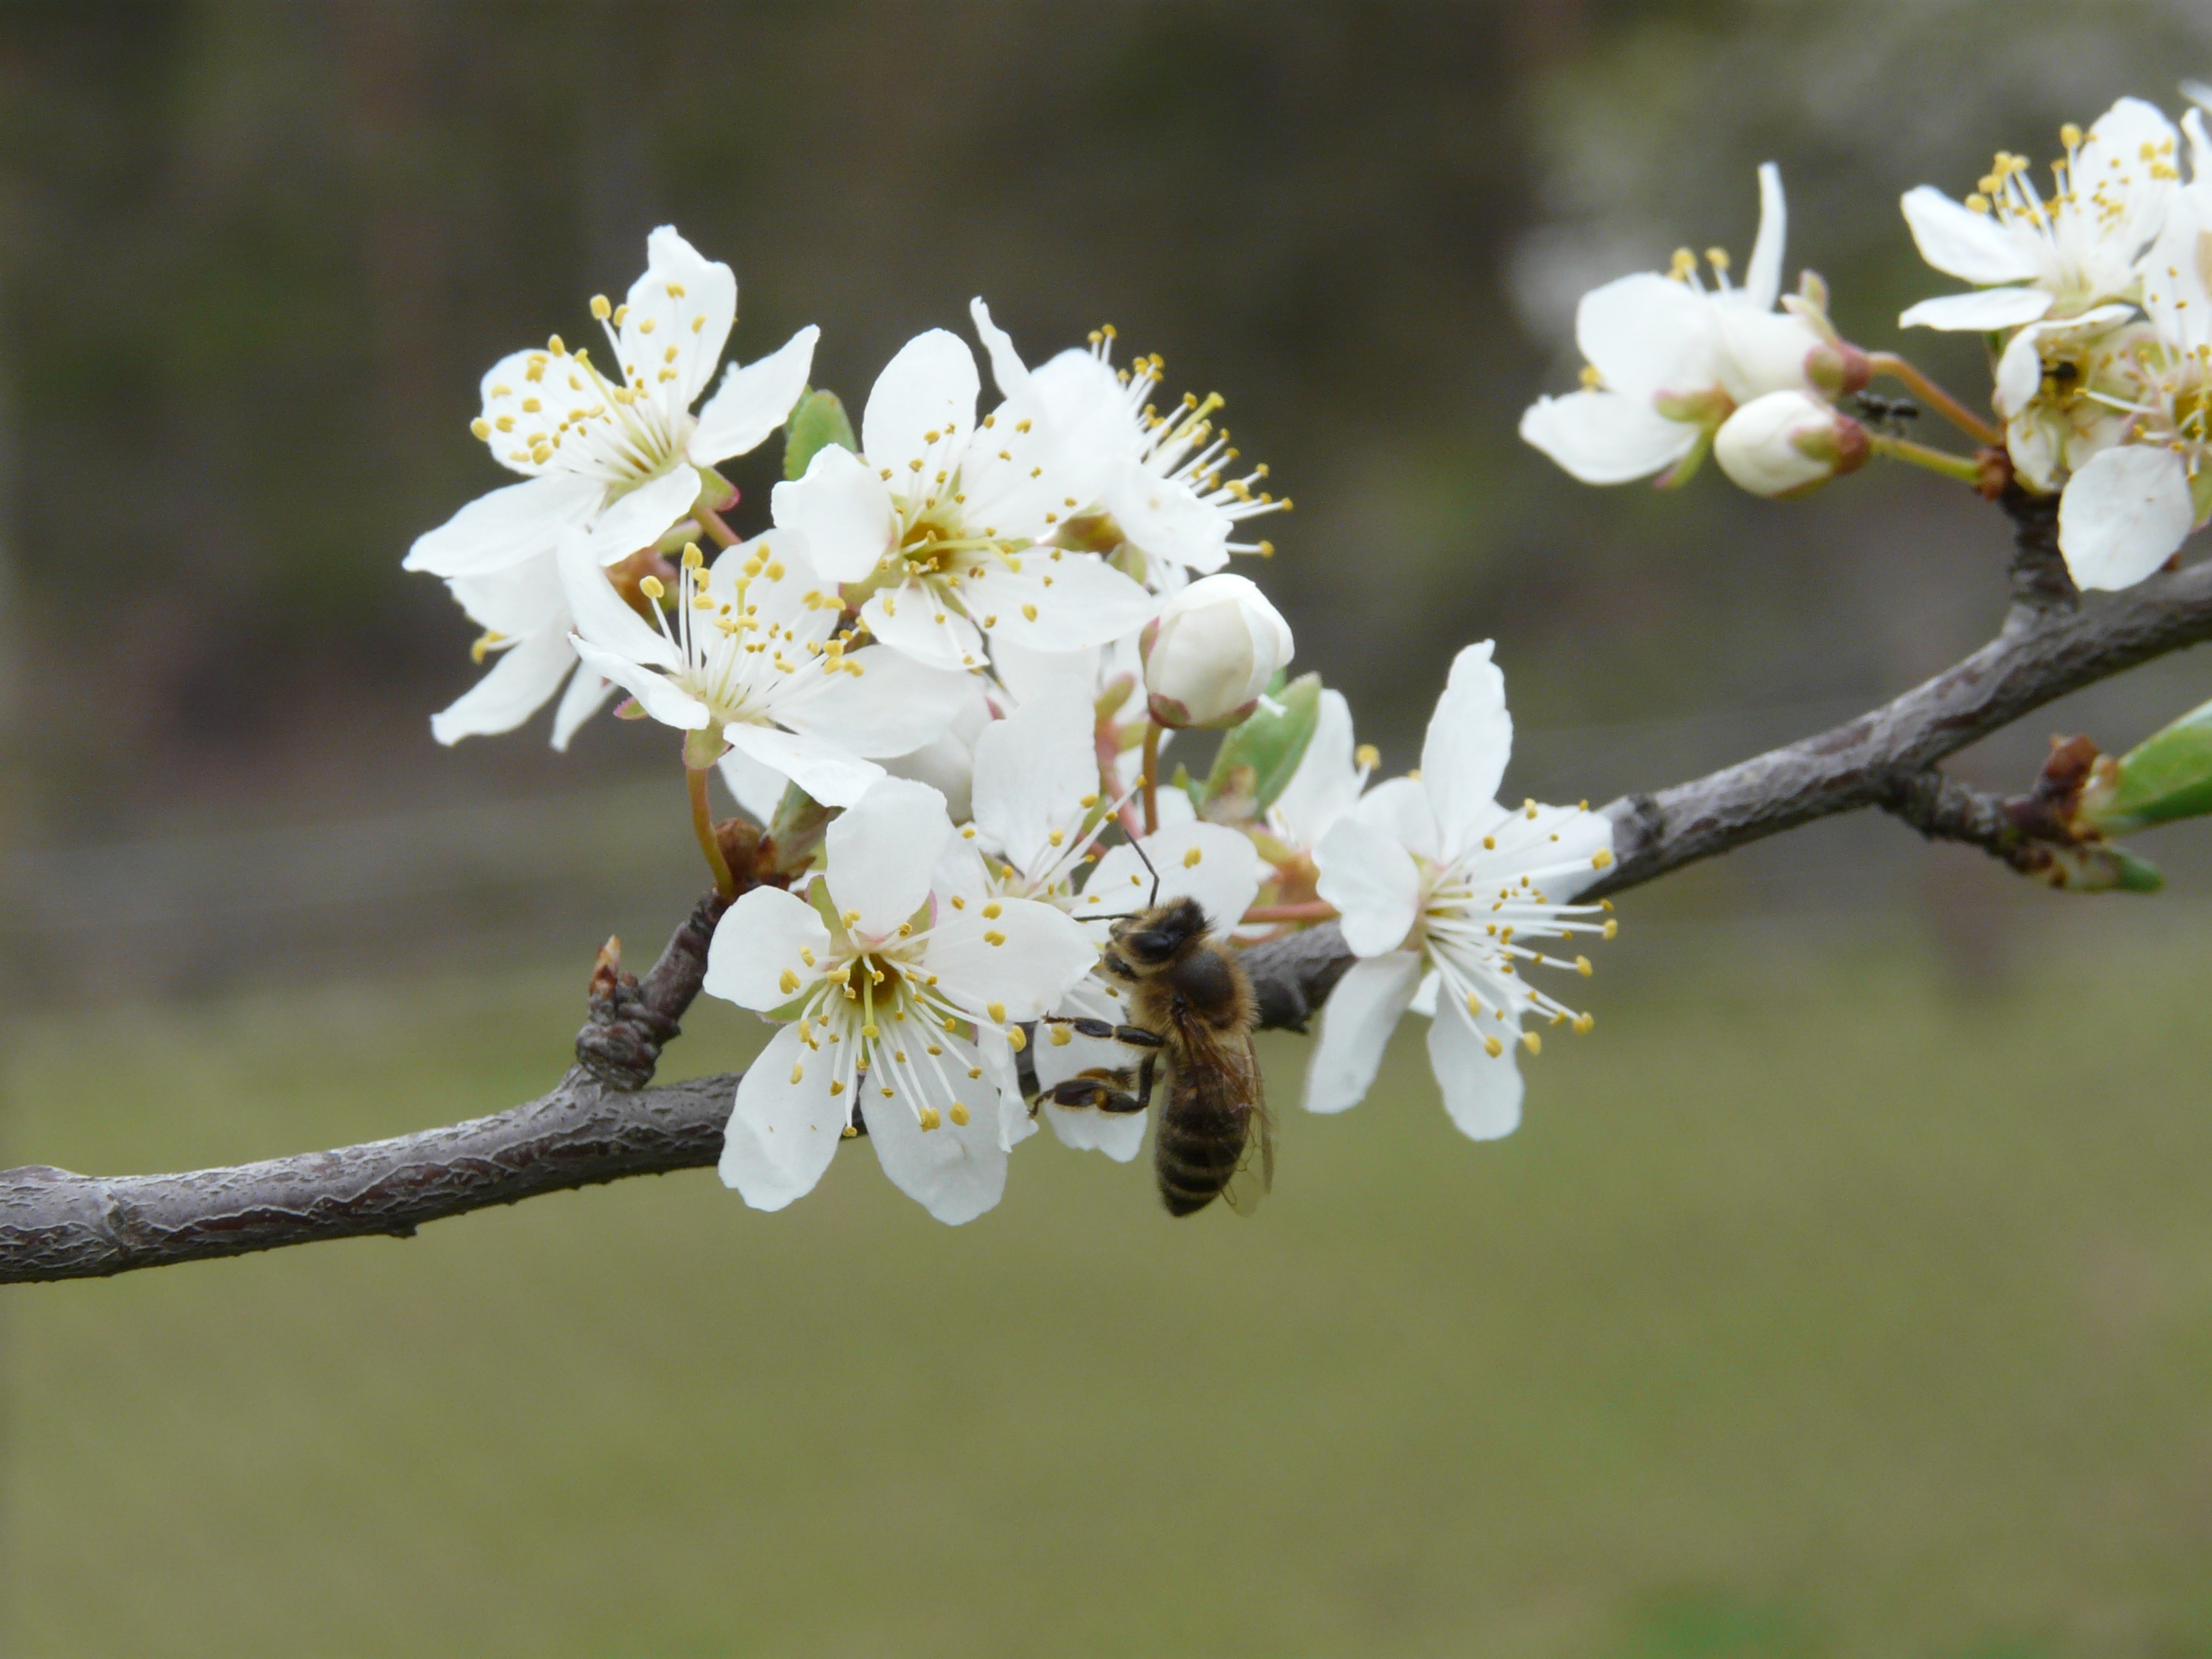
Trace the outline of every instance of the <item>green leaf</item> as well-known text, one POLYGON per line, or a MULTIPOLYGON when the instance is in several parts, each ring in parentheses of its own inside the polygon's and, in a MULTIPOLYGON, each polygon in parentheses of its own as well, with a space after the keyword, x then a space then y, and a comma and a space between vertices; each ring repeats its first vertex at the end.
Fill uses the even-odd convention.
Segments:
POLYGON ((857 452, 854 429, 841 401, 833 392, 811 389, 802 397, 787 418, 784 472, 786 479, 794 481, 803 477, 816 453, 830 444, 857 452))
POLYGON ((2111 891, 2154 893, 2163 887, 2163 877, 2154 866, 2119 847, 2094 844, 2082 847, 2052 848, 2049 861, 2032 874, 2051 885, 2069 891, 2084 893, 2111 891))
POLYGON ((2212 813, 2212 703, 2207 703, 2165 728, 2115 762, 2101 764, 2084 792, 2075 817, 2077 824, 2102 835, 2118 835, 2183 818, 2212 813))
POLYGON ((1272 709, 1265 703, 1224 736, 1200 799, 1201 813, 1213 822, 1245 823, 1264 813, 1291 781, 1304 756, 1318 722, 1322 683, 1318 674, 1308 673, 1294 682, 1271 687, 1268 696, 1277 706, 1272 709))
POLYGON ((795 876, 806 870, 821 843, 832 813, 793 783, 787 785, 767 831, 772 848, 775 870, 787 876, 795 876))

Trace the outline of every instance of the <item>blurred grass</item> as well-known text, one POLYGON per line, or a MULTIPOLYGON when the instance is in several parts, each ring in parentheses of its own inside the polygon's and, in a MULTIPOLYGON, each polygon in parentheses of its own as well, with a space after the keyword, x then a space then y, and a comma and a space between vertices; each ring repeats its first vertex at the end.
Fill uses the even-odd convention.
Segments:
MULTIPOLYGON (((1279 1191, 1256 1219, 1162 1218, 1144 1172, 1032 1144, 1001 1210, 966 1230, 939 1229, 852 1148, 814 1197, 779 1217, 750 1214, 703 1172, 550 1199, 380 1240, 5 1294, 4 1649, 12 1655, 1081 1655, 1920 1656, 1931 1659, 2212 1653, 2212 1222, 2203 974, 2173 928, 2147 944, 2057 951, 2004 998, 1960 1000, 1887 948, 1735 962, 1717 949, 1600 981, 1600 1032, 1537 1062, 1529 1124, 1500 1146, 1462 1143, 1435 1108, 1419 1045, 1402 1042, 1375 1100, 1340 1120, 1286 1112, 1279 1191)), ((331 1144, 511 1104, 551 1077, 574 1024, 574 976, 517 970, 507 981, 392 985, 85 1015, 10 1040, 5 1158, 108 1170, 183 1164, 331 1144)), ((682 1058, 695 1070, 730 1064, 752 1037, 719 1007, 696 1017, 682 1058)), ((1288 1104, 1303 1053, 1283 1037, 1264 1056, 1288 1104)))

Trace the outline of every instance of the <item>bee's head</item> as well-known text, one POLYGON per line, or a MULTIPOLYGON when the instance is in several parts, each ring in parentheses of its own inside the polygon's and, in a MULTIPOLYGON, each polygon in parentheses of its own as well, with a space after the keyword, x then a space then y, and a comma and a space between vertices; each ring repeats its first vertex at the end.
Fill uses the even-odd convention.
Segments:
POLYGON ((1195 901, 1185 896, 1115 922, 1112 932, 1120 949, 1137 964, 1158 968, 1170 962, 1210 930, 1204 910, 1195 901))

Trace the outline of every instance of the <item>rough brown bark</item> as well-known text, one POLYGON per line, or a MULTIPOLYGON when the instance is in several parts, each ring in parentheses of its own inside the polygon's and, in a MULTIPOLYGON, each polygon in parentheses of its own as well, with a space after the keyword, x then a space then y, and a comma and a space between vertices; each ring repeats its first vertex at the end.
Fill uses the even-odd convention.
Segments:
MULTIPOLYGON (((642 981, 596 975, 592 1019, 578 1041, 598 1077, 579 1066, 545 1097, 483 1119, 366 1145, 223 1169, 143 1176, 95 1177, 39 1166, 0 1172, 0 1283, 87 1277, 373 1232, 406 1236, 424 1222, 556 1190, 714 1164, 737 1079, 733 1074, 630 1090, 601 1080, 643 1083, 698 989, 714 916, 702 902, 642 981)), ((1703 859, 1836 812, 1881 805, 1927 832, 1990 844, 1998 830, 1984 799, 1948 786, 1932 769, 1942 759, 2056 698, 2157 656, 2212 638, 2212 562, 2154 577, 2124 595, 2087 605, 2051 580, 2040 503, 2014 504, 2021 534, 2013 609, 1999 637, 1941 675, 1844 726, 1674 787, 1612 802, 1618 863, 1590 895, 1615 894, 1703 859)), ((1333 924, 1255 946, 1247 956, 1265 1026, 1302 1028, 1352 960, 1333 924)))

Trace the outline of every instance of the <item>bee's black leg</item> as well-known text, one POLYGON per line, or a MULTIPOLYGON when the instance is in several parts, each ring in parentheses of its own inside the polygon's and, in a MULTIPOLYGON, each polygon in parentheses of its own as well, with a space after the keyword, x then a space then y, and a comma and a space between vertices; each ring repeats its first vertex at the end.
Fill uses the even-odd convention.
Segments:
POLYGON ((1165 1039, 1148 1029, 1131 1024, 1115 1024, 1092 1018, 1079 1017, 1044 1016, 1042 1023, 1065 1024, 1079 1034, 1090 1038, 1115 1040, 1131 1047, 1155 1049, 1164 1046, 1165 1039))
POLYGON ((1116 1086, 1124 1079, 1111 1073, 1092 1071, 1066 1079, 1043 1092, 1040 1098, 1064 1107, 1093 1109, 1109 1113, 1126 1115, 1145 1111, 1153 1091, 1154 1060, 1149 1053, 1142 1064, 1133 1092, 1116 1086))

